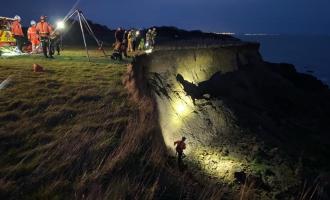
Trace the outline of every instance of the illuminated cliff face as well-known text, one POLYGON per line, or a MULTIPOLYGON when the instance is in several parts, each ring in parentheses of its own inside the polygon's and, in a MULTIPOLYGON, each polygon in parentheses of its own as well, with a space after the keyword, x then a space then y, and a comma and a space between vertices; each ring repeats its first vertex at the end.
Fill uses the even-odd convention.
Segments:
MULTIPOLYGON (((275 64, 264 62, 258 52, 258 45, 247 45, 242 42, 241 46, 223 46, 215 48, 175 48, 171 50, 157 50, 150 54, 136 57, 128 71, 127 88, 133 88, 130 93, 137 97, 147 95, 152 99, 160 129, 159 133, 163 146, 167 146, 168 152, 175 154, 174 141, 178 140, 185 136, 187 145, 185 162, 188 166, 188 171, 202 180, 207 179, 226 184, 234 181, 233 187, 247 180, 258 183, 258 188, 266 191, 266 198, 259 199, 273 199, 278 192, 286 193, 288 188, 292 188, 299 185, 305 169, 298 159, 302 152, 309 151, 310 163, 321 164, 315 157, 320 154, 319 160, 327 160, 327 156, 322 145, 322 141, 327 141, 328 124, 324 114, 330 112, 328 104, 329 91, 322 83, 309 75, 297 73, 292 65, 284 64, 275 64), (273 190, 269 197, 269 187, 273 190), (315 129, 320 130, 319 135, 315 129), (314 116, 312 121, 309 116, 314 116)), ((138 98, 142 104, 143 98, 138 98)), ((316 172, 313 167, 310 172, 316 172)))
POLYGON ((239 66, 251 61, 260 62, 261 60, 256 47, 253 52, 248 48, 240 48, 231 47, 227 48, 201 49, 187 49, 168 51, 157 51, 152 54, 143 56, 136 60, 135 65, 142 68, 145 74, 147 74, 148 83, 152 85, 152 90, 155 94, 159 111, 160 123, 164 140, 167 147, 175 154, 174 141, 179 140, 184 135, 187 139, 187 148, 185 152, 188 159, 198 165, 206 174, 220 179, 224 179, 228 181, 232 180, 233 172, 242 168, 244 164, 239 158, 231 157, 223 157, 228 141, 233 139, 235 134, 239 132, 239 128, 235 124, 235 117, 221 100, 209 100, 207 95, 200 93, 197 84, 203 81, 210 79, 212 75, 218 72, 226 73, 237 70, 239 66))

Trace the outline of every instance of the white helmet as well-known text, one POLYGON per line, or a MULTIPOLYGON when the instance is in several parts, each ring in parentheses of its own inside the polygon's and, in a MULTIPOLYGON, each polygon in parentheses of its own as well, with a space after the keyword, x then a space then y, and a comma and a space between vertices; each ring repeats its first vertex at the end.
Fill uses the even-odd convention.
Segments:
POLYGON ((13 18, 16 20, 21 21, 21 17, 17 15, 13 18))
POLYGON ((33 19, 30 23, 32 25, 36 25, 36 23, 33 19))

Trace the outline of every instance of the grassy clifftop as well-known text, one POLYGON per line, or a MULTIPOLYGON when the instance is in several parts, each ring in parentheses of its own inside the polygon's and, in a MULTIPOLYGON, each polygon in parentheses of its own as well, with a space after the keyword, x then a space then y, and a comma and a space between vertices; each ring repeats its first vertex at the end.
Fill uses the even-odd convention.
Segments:
POLYGON ((4 59, 0 59, 0 81, 10 78, 11 82, 8 86, 0 91, 0 193, 5 196, 35 197, 44 198, 48 196, 54 197, 66 194, 65 190, 72 191, 77 185, 81 179, 99 168, 118 143, 128 122, 129 114, 135 109, 128 101, 126 91, 122 85, 122 76, 126 70, 125 63, 117 64, 108 62, 99 52, 92 52, 94 62, 89 63, 84 56, 84 52, 79 50, 68 50, 54 60, 48 60, 38 56, 26 56, 4 59), (31 66, 35 63, 42 65, 46 71, 42 73, 34 73, 31 66))
POLYGON ((187 182, 186 175, 182 176, 177 172, 175 163, 167 159, 159 128, 156 107, 148 94, 140 94, 137 100, 131 99, 132 95, 122 82, 125 75, 129 83, 129 77, 126 73, 129 60, 119 63, 112 62, 102 56, 101 52, 95 51, 91 52, 93 62, 88 62, 83 50, 72 49, 64 51, 62 55, 53 60, 45 59, 39 56, 25 56, 0 59, 0 81, 7 79, 11 82, 0 91, 0 199, 131 199, 178 198, 186 193, 186 188, 193 189, 187 182), (45 73, 34 73, 31 66, 35 63, 45 67, 45 73))

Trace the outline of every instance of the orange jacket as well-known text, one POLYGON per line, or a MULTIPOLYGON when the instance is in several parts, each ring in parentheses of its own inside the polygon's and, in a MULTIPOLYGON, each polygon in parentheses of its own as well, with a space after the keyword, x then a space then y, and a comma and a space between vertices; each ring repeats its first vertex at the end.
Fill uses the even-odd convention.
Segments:
POLYGON ((33 26, 29 27, 29 28, 27 33, 29 41, 35 44, 37 44, 39 40, 39 35, 38 37, 36 26, 33 26))
POLYGON ((179 152, 183 152, 184 149, 186 149, 186 145, 184 141, 180 140, 175 142, 174 141, 174 145, 176 145, 176 151, 179 152))
POLYGON ((22 30, 22 26, 21 26, 20 22, 18 22, 17 20, 13 22, 11 28, 11 30, 14 36, 24 36, 24 34, 22 30))
POLYGON ((36 30, 38 34, 42 37, 48 37, 52 31, 52 27, 46 22, 39 22, 36 27, 36 30))

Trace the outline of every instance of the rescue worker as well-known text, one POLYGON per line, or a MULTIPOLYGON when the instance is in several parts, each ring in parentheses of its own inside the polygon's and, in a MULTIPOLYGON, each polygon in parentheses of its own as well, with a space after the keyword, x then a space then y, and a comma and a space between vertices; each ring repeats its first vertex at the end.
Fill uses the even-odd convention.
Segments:
POLYGON ((136 50, 138 46, 138 41, 140 33, 140 31, 136 30, 138 31, 133 30, 133 52, 136 51, 136 50))
POLYGON ((32 25, 28 28, 27 35, 28 35, 28 39, 31 43, 32 47, 32 52, 31 52, 32 54, 37 53, 37 49, 36 51, 38 44, 39 46, 40 41, 39 40, 39 35, 37 33, 36 27, 36 23, 33 19, 30 24, 32 25))
POLYGON ((123 39, 121 47, 121 51, 127 59, 128 57, 127 53, 128 43, 128 31, 125 30, 123 35, 123 39))
POLYGON ((184 153, 182 152, 186 149, 186 145, 185 142, 186 138, 184 137, 181 138, 183 139, 174 142, 174 146, 176 146, 176 152, 178 156, 178 166, 180 170, 183 170, 183 166, 184 167, 182 159, 184 158, 184 153))
POLYGON ((126 31, 122 28, 118 27, 115 33, 115 39, 116 41, 114 45, 114 51, 111 57, 114 60, 122 60, 122 55, 124 54, 125 57, 127 57, 127 52, 126 54, 127 46, 127 40, 125 39, 126 31))
POLYGON ((116 39, 114 50, 115 53, 120 55, 120 59, 122 56, 122 47, 124 35, 124 31, 123 29, 119 27, 119 29, 118 27, 115 33, 115 41, 116 39))
POLYGON ((152 32, 151 30, 151 46, 154 47, 155 46, 155 42, 157 34, 156 28, 153 28, 152 32))
POLYGON ((146 39, 145 48, 147 49, 151 48, 151 29, 149 29, 146 34, 146 39))
POLYGON ((52 54, 53 55, 55 54, 55 50, 57 51, 57 55, 60 55, 61 47, 61 32, 59 30, 55 30, 51 33, 50 38, 50 46, 52 54))
POLYGON ((140 41, 138 48, 138 50, 144 50, 145 44, 144 38, 141 38, 140 41))
POLYGON ((116 43, 122 43, 123 39, 123 30, 119 27, 118 27, 115 33, 115 37, 116 43))
POLYGON ((127 51, 129 52, 133 52, 133 39, 134 41, 133 31, 131 31, 133 30, 129 31, 127 36, 128 44, 127 51))
POLYGON ((24 40, 24 35, 21 24, 21 20, 20 16, 17 15, 13 18, 16 20, 12 23, 11 30, 13 35, 16 40, 16 44, 19 51, 22 52, 23 48, 24 40))
POLYGON ((40 22, 37 24, 36 29, 38 34, 39 34, 42 45, 44 56, 47 58, 54 58, 53 56, 53 52, 51 51, 50 44, 50 35, 52 32, 52 28, 50 24, 46 22, 46 18, 45 16, 41 16, 40 18, 40 22), (48 55, 49 53, 49 57, 48 55))

